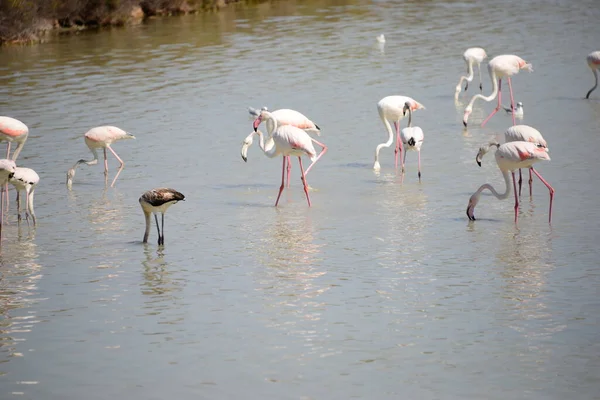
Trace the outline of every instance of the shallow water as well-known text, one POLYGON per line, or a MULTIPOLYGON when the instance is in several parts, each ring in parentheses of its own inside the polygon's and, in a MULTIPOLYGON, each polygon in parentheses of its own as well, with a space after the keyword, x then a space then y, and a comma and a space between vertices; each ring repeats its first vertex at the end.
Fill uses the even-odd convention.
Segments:
MULTIPOLYGON (((598 47, 600 10, 593 1, 509 2, 306 2, 233 7, 220 13, 150 20, 144 25, 61 37, 38 46, 0 48, 0 114, 16 117, 30 126, 30 135, 18 163, 36 170, 42 179, 34 195, 38 227, 17 224, 13 191, 0 257, 0 399, 79 399, 250 398, 295 399, 344 398, 543 399, 598 398, 600 358, 598 315, 600 282, 597 243, 600 238, 596 155, 599 145, 600 91, 582 100, 594 81, 584 57, 598 47), (513 222, 513 201, 483 196, 473 224, 464 214, 469 197, 485 181, 503 190, 504 183, 491 154, 479 169, 473 160, 479 147, 511 124, 511 118, 500 112, 483 129, 479 125, 496 103, 477 103, 466 132, 460 123, 466 102, 478 91, 476 83, 454 104, 454 87, 465 68, 461 53, 472 45, 483 46, 490 56, 515 53, 533 64, 534 72, 514 76, 515 100, 525 103, 524 122, 539 129, 548 141, 552 160, 537 168, 556 190, 552 225, 548 224, 547 188, 535 181, 533 202, 524 194, 518 226, 513 222), (291 188, 284 192, 279 208, 273 208, 281 176, 281 161, 267 159, 254 144, 246 164, 240 159, 240 141, 252 131, 246 106, 297 109, 319 124, 329 150, 310 173, 312 207, 308 209, 294 159, 291 188), (408 153, 405 179, 393 168, 393 148, 381 150, 381 173, 371 170, 375 146, 388 138, 374 106, 381 97, 394 94, 409 95, 427 106, 413 115, 426 134, 422 152, 422 183, 416 177, 416 154, 408 153), (126 165, 114 188, 105 187, 101 166, 80 166, 71 191, 65 187, 65 173, 77 159, 91 157, 81 137, 89 128, 106 124, 117 125, 138 138, 113 145, 126 165), (157 248, 154 226, 147 246, 141 243, 144 226, 138 198, 145 190, 161 186, 173 187, 187 196, 166 214, 165 248, 157 248), (384 32, 388 41, 382 49, 374 38, 384 32)), ((118 165, 109 153, 110 179, 118 165)), ((484 66, 484 94, 491 86, 484 66)))

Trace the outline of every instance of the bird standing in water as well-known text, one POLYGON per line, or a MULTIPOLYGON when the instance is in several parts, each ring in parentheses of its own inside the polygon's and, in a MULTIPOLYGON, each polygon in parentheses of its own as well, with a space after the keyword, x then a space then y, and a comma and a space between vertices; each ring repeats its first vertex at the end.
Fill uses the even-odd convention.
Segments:
POLYGON ((17 203, 18 221, 21 221, 21 207, 20 195, 21 191, 25 191, 26 197, 25 217, 29 225, 29 216, 31 216, 34 227, 36 224, 36 219, 33 205, 35 188, 40 179, 38 174, 34 170, 29 168, 17 167, 14 174, 9 181, 15 188, 17 192, 17 197, 16 199, 17 203))
POLYGON ((143 239, 143 243, 147 243, 150 231, 150 227, 151 223, 150 218, 151 213, 153 213, 155 218, 158 234, 158 245, 164 245, 164 215, 168 208, 179 201, 184 201, 185 197, 183 194, 173 189, 167 188, 157 188, 145 192, 139 199, 140 204, 144 213, 146 225, 143 239), (161 212, 162 224, 162 230, 159 226, 157 213, 161 212))
POLYGON ((595 82, 594 86, 590 89, 586 95, 586 99, 588 99, 593 91, 597 88, 598 84, 598 69, 600 69, 600 51, 596 51, 591 53, 587 57, 587 61, 588 65, 594 74, 595 82))

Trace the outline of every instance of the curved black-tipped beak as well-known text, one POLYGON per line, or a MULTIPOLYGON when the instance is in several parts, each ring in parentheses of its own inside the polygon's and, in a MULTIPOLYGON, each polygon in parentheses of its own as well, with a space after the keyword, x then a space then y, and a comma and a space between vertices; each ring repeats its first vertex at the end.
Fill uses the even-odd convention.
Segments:
POLYGON ((465 127, 467 127, 467 122, 463 121, 464 128, 465 127))
POLYGON ((481 167, 482 163, 481 165, 481 161, 477 160, 476 161, 479 167, 481 167))
POLYGON ((247 162, 247 157, 246 157, 242 155, 243 156, 241 156, 244 162, 247 162))
POLYGON ((257 129, 259 128, 255 127, 254 128, 254 132, 257 132, 257 129))

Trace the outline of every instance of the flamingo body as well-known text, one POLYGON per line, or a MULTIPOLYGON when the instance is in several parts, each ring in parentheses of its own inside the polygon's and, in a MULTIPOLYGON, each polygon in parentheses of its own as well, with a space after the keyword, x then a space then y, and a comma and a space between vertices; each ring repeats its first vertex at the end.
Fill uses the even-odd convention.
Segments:
POLYGON ((84 163, 88 165, 96 165, 98 162, 98 158, 97 149, 103 149, 104 151, 105 179, 108 176, 107 149, 116 157, 120 164, 119 169, 112 182, 111 186, 114 186, 115 183, 124 166, 124 162, 111 147, 114 142, 125 139, 135 139, 135 136, 132 135, 121 129, 114 126, 101 126, 90 129, 84 136, 85 142, 92 153, 94 157, 92 160, 87 161, 83 159, 77 161, 67 174, 67 185, 71 187, 73 178, 75 175, 75 171, 78 165, 84 163))
POLYGON ((147 243, 149 235, 151 222, 150 214, 154 214, 158 235, 158 245, 164 245, 164 215, 168 208, 179 201, 184 201, 185 197, 182 193, 170 188, 157 188, 145 192, 139 199, 140 204, 144 214, 146 223, 145 232, 143 239, 143 243, 147 243), (162 234, 159 226, 157 214, 161 212, 162 224, 162 234))
POLYGON ((531 168, 538 177, 546 184, 550 191, 550 200, 549 223, 551 219, 552 205, 554 190, 533 168, 533 164, 539 161, 546 160, 550 160, 547 149, 530 142, 517 141, 519 142, 510 142, 500 145, 494 142, 490 143, 489 147, 496 146, 497 150, 495 156, 497 164, 504 177, 506 188, 504 193, 499 194, 492 185, 485 183, 470 197, 466 213, 470 220, 475 220, 474 210, 479 201, 482 192, 486 189, 490 190, 494 196, 500 200, 508 198, 511 192, 509 172, 512 174, 513 187, 515 190, 515 224, 518 220, 518 211, 519 203, 516 191, 516 184, 514 170, 522 168, 531 168))
POLYGON ((11 159, 16 160, 28 137, 29 130, 27 126, 22 122, 14 118, 4 116, 0 116, 0 141, 8 141, 7 156, 8 159, 10 155, 10 143, 15 142, 18 144, 11 159))
MULTIPOLYGON (((493 88, 492 92, 488 97, 481 94, 474 95, 464 111, 463 123, 466 128, 469 116, 471 114, 474 104, 477 99, 481 99, 489 103, 498 96, 498 103, 496 109, 482 122, 483 127, 487 122, 501 107, 501 82, 503 78, 507 78, 511 99, 511 110, 515 110, 514 100, 512 92, 511 76, 516 75, 522 68, 531 72, 534 70, 531 65, 521 58, 515 55, 499 55, 490 60, 488 64, 488 70, 493 88)), ((515 125, 515 112, 512 113, 513 121, 513 125, 515 125)))
POLYGON ((384 147, 388 147, 392 145, 394 138, 394 134, 390 125, 390 121, 394 123, 396 130, 396 135, 397 143, 395 151, 395 164, 397 168, 398 152, 402 153, 402 143, 400 137, 399 123, 402 118, 404 118, 404 106, 408 103, 411 112, 416 110, 425 108, 423 105, 412 98, 407 96, 395 95, 385 97, 377 103, 377 107, 379 115, 388 133, 388 141, 380 144, 376 147, 375 155, 374 170, 380 170, 379 155, 380 149, 384 147))
POLYGON ((416 151, 418 155, 418 176, 420 181, 421 177, 420 158, 420 152, 424 139, 424 134, 421 128, 412 126, 412 116, 411 103, 407 102, 404 107, 404 111, 409 113, 409 117, 408 126, 402 129, 400 137, 405 149, 404 156, 402 160, 402 171, 404 174, 404 167, 406 155, 409 151, 416 151))
POLYGON ((26 199, 25 219, 28 221, 30 215, 34 226, 36 223, 36 219, 33 205, 35 188, 39 182, 40 179, 38 174, 33 169, 21 167, 17 167, 14 174, 9 181, 15 188, 17 192, 17 198, 18 220, 21 221, 20 193, 25 190, 26 199))
POLYGON ((467 76, 461 76, 460 80, 455 89, 455 98, 457 98, 462 89, 461 87, 463 80, 466 81, 464 90, 466 91, 468 88, 468 84, 473 80, 474 74, 473 68, 474 64, 477 64, 479 75, 480 86, 480 90, 482 90, 481 75, 481 71, 480 64, 488 57, 484 49, 479 47, 474 47, 472 48, 468 48, 463 54, 463 58, 467 66, 467 76))
POLYGON ((586 99, 588 99, 592 92, 597 88, 598 84, 598 71, 600 68, 600 51, 596 51, 589 54, 586 59, 589 67, 592 71, 594 76, 595 82, 594 86, 590 89, 586 95, 586 99))

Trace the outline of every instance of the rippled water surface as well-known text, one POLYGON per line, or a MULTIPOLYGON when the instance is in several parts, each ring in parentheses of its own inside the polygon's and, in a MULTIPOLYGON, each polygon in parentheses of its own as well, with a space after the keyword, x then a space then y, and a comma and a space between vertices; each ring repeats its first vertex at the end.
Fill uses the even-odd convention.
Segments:
MULTIPOLYGON (((322 0, 232 7, 219 13, 156 19, 137 26, 58 37, 42 45, 0 48, 0 113, 25 121, 32 132, 17 163, 37 170, 42 179, 34 195, 38 227, 17 224, 13 191, 0 257, 0 399, 348 399, 535 399, 600 398, 600 308, 598 151, 600 140, 600 90, 582 99, 594 82, 584 56, 600 48, 599 9, 595 1, 446 1, 362 2, 322 0), (552 159, 537 168, 556 190, 552 225, 548 225, 548 190, 536 180, 532 200, 524 193, 518 226, 513 222, 513 201, 483 196, 475 212, 479 220, 470 223, 464 213, 470 195, 486 181, 503 190, 504 183, 491 155, 479 169, 473 160, 478 148, 512 123, 503 111, 482 128, 478 125, 495 104, 477 102, 468 131, 461 128, 462 110, 478 89, 475 83, 454 103, 454 87, 466 69, 461 54, 470 46, 484 46, 490 56, 515 53, 533 64, 534 73, 522 72, 512 80, 516 100, 525 103, 525 123, 540 129, 548 142, 552 159), (279 208, 273 208, 281 178, 281 160, 266 159, 254 144, 246 164, 240 159, 240 141, 252 131, 246 106, 297 109, 319 124, 329 150, 310 173, 312 208, 307 207, 294 159, 291 188, 284 192, 279 208), (381 173, 372 171, 374 148, 388 138, 374 106, 382 97, 395 94, 412 96, 427 107, 415 113, 415 121, 425 132, 422 160, 423 180, 417 181, 415 152, 408 155, 405 179, 393 166, 393 148, 381 150, 381 173), (93 126, 118 125, 138 138, 113 145, 126 165, 114 188, 105 186, 101 165, 79 168, 71 191, 65 185, 65 173, 77 159, 91 157, 81 136, 93 126), (186 200, 170 208, 165 221, 165 247, 157 247, 154 227, 147 246, 141 243, 145 221, 137 200, 143 191, 160 186, 170 186, 186 194, 186 200), (388 43, 379 48, 375 39, 382 32, 388 43)), ((109 152, 110 178, 116 171, 117 163, 109 152)), ((484 94, 492 87, 484 66, 484 94)))

